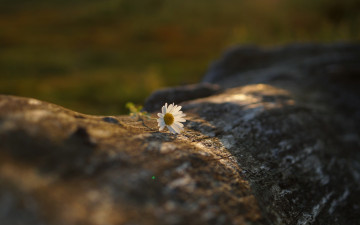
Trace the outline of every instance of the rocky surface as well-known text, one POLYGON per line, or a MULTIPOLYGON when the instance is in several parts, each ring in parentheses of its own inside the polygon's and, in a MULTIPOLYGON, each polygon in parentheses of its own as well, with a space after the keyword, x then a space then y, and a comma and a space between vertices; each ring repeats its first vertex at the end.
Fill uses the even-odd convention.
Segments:
POLYGON ((79 113, 51 104, 32 99, 10 96, 0 96, 0 218, 1 224, 155 224, 347 224, 360 224, 360 96, 359 89, 360 49, 358 45, 340 44, 336 45, 293 45, 275 49, 263 50, 251 47, 235 48, 213 65, 204 80, 213 84, 203 84, 164 90, 154 93, 145 105, 149 111, 154 111, 164 101, 173 101, 182 105, 187 117, 184 133, 177 135, 158 131, 155 113, 150 118, 123 116, 92 116, 79 113))
MULTIPOLYGON (((159 133, 155 119, 135 118, 128 116, 106 117, 85 115, 68 110, 58 106, 32 99, 9 96, 0 96, 0 218, 1 224, 142 224, 264 224, 257 202, 246 180, 242 178, 241 171, 238 164, 218 138, 210 137, 195 129, 186 128, 186 133, 176 136, 169 133, 159 133)), ((197 115, 189 116, 188 127, 209 124, 197 115)))
POLYGON ((147 98, 145 103, 144 108, 147 112, 154 112, 158 111, 166 103, 178 103, 194 99, 206 97, 217 94, 222 92, 224 90, 220 86, 216 84, 204 83, 197 84, 187 85, 183 86, 163 89, 155 92, 147 98))

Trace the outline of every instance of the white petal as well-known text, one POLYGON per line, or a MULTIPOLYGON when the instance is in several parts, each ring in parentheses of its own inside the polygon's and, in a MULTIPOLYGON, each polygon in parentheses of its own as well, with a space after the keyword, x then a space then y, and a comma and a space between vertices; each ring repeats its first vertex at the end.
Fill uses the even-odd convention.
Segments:
POLYGON ((175 121, 174 124, 176 124, 181 127, 185 127, 184 126, 182 123, 175 121))
POLYGON ((179 116, 183 114, 183 112, 181 111, 179 111, 175 113, 173 112, 174 117, 175 116, 179 116))
POLYGON ((165 125, 165 123, 163 119, 164 118, 159 118, 157 119, 158 125, 160 128, 159 130, 162 131, 160 130, 164 129, 165 125))
POLYGON ((173 104, 170 104, 168 108, 168 113, 172 113, 172 110, 174 106, 173 104))
POLYGON ((162 131, 163 130, 165 126, 160 126, 159 131, 162 131))
POLYGON ((176 124, 172 124, 170 127, 176 132, 174 133, 180 133, 180 132, 177 126, 174 125, 176 124))
POLYGON ((173 120, 176 122, 186 122, 186 119, 177 117, 173 120))
POLYGON ((179 111, 177 109, 178 106, 174 104, 173 106, 172 113, 179 111))
POLYGON ((173 108, 171 112, 171 114, 175 116, 178 112, 178 110, 177 112, 175 108, 173 108))
POLYGON ((176 131, 178 132, 176 133, 181 133, 182 130, 183 132, 183 128, 174 123, 172 126, 172 128, 176 131))
POLYGON ((161 113, 156 114, 159 115, 157 116, 161 118, 165 116, 161 113))
POLYGON ((166 108, 167 106, 166 110, 167 114, 169 112, 169 108, 171 104, 167 104, 166 102, 166 108))
POLYGON ((162 114, 166 114, 167 107, 167 103, 165 103, 165 104, 162 108, 162 114))
POLYGON ((176 110, 177 108, 177 111, 180 111, 182 107, 183 106, 178 105, 180 106, 177 106, 176 110))
POLYGON ((172 110, 172 114, 175 114, 179 112, 179 107, 176 105, 175 105, 172 110))
POLYGON ((169 126, 168 127, 168 128, 171 133, 176 134, 177 133, 174 129, 173 127, 169 126))
POLYGON ((179 116, 184 117, 187 115, 183 113, 179 116))
POLYGON ((181 119, 181 122, 185 122, 187 120, 185 118, 181 117, 176 117, 178 120, 179 122, 181 119))
POLYGON ((179 110, 181 111, 179 111, 173 114, 182 114, 186 115, 182 112, 184 111, 179 110))
POLYGON ((164 121, 161 121, 159 124, 159 126, 165 126, 166 125, 164 121))

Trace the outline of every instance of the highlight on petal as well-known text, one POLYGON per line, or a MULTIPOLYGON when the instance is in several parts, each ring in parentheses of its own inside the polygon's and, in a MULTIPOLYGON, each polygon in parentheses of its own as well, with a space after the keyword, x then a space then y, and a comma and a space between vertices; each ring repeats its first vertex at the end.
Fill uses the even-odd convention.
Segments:
POLYGON ((171 113, 174 106, 173 104, 170 104, 168 108, 168 113, 171 113))
POLYGON ((180 106, 179 106, 175 107, 175 109, 173 111, 174 115, 175 113, 180 111, 182 107, 180 106))
POLYGON ((181 127, 181 128, 185 126, 181 123, 176 121, 174 124, 175 124, 181 127))
POLYGON ((187 121, 183 118, 177 118, 176 122, 184 122, 187 121))

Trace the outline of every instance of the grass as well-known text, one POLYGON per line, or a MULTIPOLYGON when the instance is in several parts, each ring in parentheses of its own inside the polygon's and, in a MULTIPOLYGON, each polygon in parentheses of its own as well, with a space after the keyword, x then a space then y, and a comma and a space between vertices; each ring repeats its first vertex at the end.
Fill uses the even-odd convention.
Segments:
POLYGON ((94 114, 121 114, 126 112, 125 103, 130 101, 141 104, 152 91, 164 87, 199 82, 213 59, 220 57, 222 51, 227 47, 238 44, 255 44, 263 46, 270 46, 294 42, 310 42, 359 41, 360 17, 358 13, 360 6, 357 0, 320 0, 316 1, 304 0, 255 0, 249 1, 227 0, 200 0, 194 1, 172 0, 105 0, 101 1, 89 0, 63 1, 57 0, 48 1, 42 0, 27 1, 23 0, 3 0, 0 17, 0 93, 32 97, 56 103, 80 112, 94 114))

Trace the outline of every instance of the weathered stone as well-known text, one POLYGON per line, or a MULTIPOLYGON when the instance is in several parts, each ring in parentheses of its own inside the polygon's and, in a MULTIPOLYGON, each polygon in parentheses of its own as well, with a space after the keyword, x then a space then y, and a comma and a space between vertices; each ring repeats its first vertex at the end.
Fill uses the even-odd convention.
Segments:
MULTIPOLYGON (((250 184, 252 190, 265 216, 270 224, 359 224, 360 180, 360 168, 359 137, 358 133, 351 133, 350 141, 343 138, 345 134, 338 131, 340 126, 334 118, 334 112, 326 108, 311 108, 309 105, 294 101, 290 92, 269 85, 257 84, 231 89, 220 95, 193 101, 185 105, 186 111, 194 113, 205 119, 216 132, 216 136, 228 151, 235 157, 244 177, 250 184)), ((348 132, 355 132, 350 127, 348 132)))
MULTIPOLYGON (((128 116, 106 117, 84 115, 47 103, 32 99, 9 96, 0 96, 0 218, 1 224, 145 224, 202 224, 206 223, 217 224, 264 224, 257 202, 246 181, 242 178, 240 169, 235 160, 218 139, 209 137, 196 130, 187 129, 186 133, 176 136, 169 133, 159 133, 155 118, 138 120, 128 116)), ((191 124, 207 124, 195 115, 189 117, 191 124)))
POLYGON ((199 98, 207 97, 221 92, 222 90, 219 85, 207 83, 200 83, 198 84, 188 85, 171 88, 167 88, 156 91, 149 96, 145 101, 144 110, 149 112, 153 112, 157 111, 166 103, 173 103, 177 104, 182 102, 191 100, 199 98))
POLYGON ((253 48, 239 48, 218 62, 206 79, 222 86, 209 94, 198 94, 197 87, 188 92, 188 87, 164 90, 152 96, 147 104, 149 110, 158 110, 171 93, 187 93, 172 102, 181 103, 187 116, 184 133, 177 135, 158 131, 155 113, 148 117, 111 116, 105 117, 85 115, 51 104, 32 99, 9 96, 0 96, 0 220, 2 224, 209 224, 360 224, 360 137, 359 45, 338 45, 299 45, 272 50, 258 50, 252 54, 253 48))

